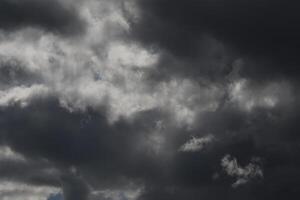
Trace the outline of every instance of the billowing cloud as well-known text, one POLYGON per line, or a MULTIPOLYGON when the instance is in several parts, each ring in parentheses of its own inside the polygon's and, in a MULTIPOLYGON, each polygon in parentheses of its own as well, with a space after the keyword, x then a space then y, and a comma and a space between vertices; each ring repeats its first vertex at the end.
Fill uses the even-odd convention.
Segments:
POLYGON ((289 196, 292 200, 299 197, 299 132, 299 87, 296 52, 298 47, 296 2, 282 3, 266 0, 262 2, 231 1, 123 0, 88 0, 84 1, 70 0, 41 1, 33 0, 4 0, 0 5, 0 56, 0 199, 95 200, 154 200, 205 199, 209 200, 230 199, 269 199, 282 200, 289 196))

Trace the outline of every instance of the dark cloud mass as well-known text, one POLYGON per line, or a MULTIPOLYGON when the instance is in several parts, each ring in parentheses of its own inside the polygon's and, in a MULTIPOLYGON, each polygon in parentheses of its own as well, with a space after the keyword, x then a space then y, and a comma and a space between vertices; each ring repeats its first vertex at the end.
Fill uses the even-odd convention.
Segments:
POLYGON ((300 39, 300 23, 299 5, 298 1, 196 0, 112 0, 57 0, 53 1, 43 0, 2 0, 0 6, 0 199, 11 200, 194 200, 202 199, 209 200, 229 199, 234 200, 271 200, 300 199, 300 140, 298 123, 300 110, 298 55, 300 39))
POLYGON ((0 29, 5 30, 14 30, 22 28, 33 27, 41 28, 52 32, 60 34, 75 35, 79 33, 84 31, 85 24, 83 20, 79 16, 75 7, 70 4, 64 4, 59 0, 50 1, 46 0, 3 0, 0 4, 0 29))
POLYGON ((189 0, 185 1, 177 0, 173 1, 169 0, 142 0, 138 3, 142 11, 142 20, 134 25, 137 37, 144 42, 158 45, 170 51, 177 56, 186 57, 194 59, 200 55, 207 52, 207 41, 202 38, 208 35, 214 37, 218 40, 223 42, 229 46, 228 51, 233 48, 241 55, 254 58, 266 62, 256 67, 251 64, 250 72, 271 73, 278 75, 282 75, 286 74, 290 75, 299 74, 298 66, 299 36, 300 29, 299 24, 300 17, 298 12, 300 4, 296 1, 277 1, 262 0, 264 1, 232 0, 227 1, 221 0, 189 0), (259 68, 270 68, 262 70, 259 68))

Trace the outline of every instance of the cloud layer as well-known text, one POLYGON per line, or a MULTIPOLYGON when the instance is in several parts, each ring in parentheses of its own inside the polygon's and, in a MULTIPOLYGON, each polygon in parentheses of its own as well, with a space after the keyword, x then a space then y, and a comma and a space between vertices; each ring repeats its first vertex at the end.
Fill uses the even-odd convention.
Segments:
POLYGON ((53 1, 43 0, 4 0, 0 5, 0 199, 75 200, 115 200, 244 199, 249 200, 298 198, 300 177, 298 170, 300 163, 298 124, 299 114, 299 75, 297 54, 299 39, 297 2, 261 1, 209 1, 129 0, 121 1, 91 0, 81 1, 57 0, 53 1))

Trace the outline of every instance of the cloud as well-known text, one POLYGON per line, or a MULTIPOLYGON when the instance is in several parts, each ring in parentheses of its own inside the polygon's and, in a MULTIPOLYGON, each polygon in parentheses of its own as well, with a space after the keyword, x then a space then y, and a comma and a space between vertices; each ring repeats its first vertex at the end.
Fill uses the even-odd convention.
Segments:
POLYGON ((130 200, 134 200, 138 199, 138 198, 142 192, 142 190, 143 189, 139 188, 135 190, 112 190, 94 191, 91 195, 91 200, 97 199, 110 200, 124 200, 122 199, 130 200))
POLYGON ((77 11, 76 7, 66 1, 57 0, 53 1, 44 0, 40 1, 36 0, 27 0, 23 1, 15 0, 5 0, 1 1, 0 8, 0 29, 7 31, 12 31, 20 29, 29 27, 40 28, 44 30, 59 34, 66 35, 75 35, 84 31, 85 27, 85 22, 81 18, 77 11))
MULTIPOLYGON (((178 57, 194 60, 203 56, 202 61, 208 58, 207 52, 212 52, 210 46, 217 48, 219 45, 208 45, 207 39, 202 39, 208 36, 214 38, 225 47, 225 51, 220 50, 215 55, 214 60, 223 60, 227 57, 237 57, 241 56, 255 59, 245 70, 247 75, 255 77, 262 76, 266 78, 277 76, 290 76, 299 75, 299 71, 294 67, 299 64, 297 55, 298 47, 299 15, 297 11, 300 4, 296 1, 285 2, 265 0, 259 3, 252 1, 238 1, 234 0, 226 1, 220 0, 212 1, 208 0, 200 1, 188 0, 183 2, 179 0, 141 0, 136 2, 140 10, 138 20, 132 20, 133 28, 133 33, 138 40, 148 45, 157 45, 161 48, 165 49, 178 57), (237 56, 233 56, 232 52, 237 52, 237 56)), ((213 62, 211 62, 198 66, 198 70, 193 67, 187 69, 194 71, 200 71, 213 68, 213 62)), ((221 70, 223 66, 219 64, 217 69, 221 70)), ((182 67, 181 71, 185 71, 187 67, 182 67)))
POLYGON ((89 189, 87 184, 79 177, 74 176, 70 175, 63 175, 62 178, 62 185, 64 200, 87 200, 89 197, 89 189))
POLYGON ((35 186, 31 186, 24 184, 17 183, 11 182, 1 182, 0 192, 0 196, 2 199, 9 200, 41 200, 46 199, 49 195, 58 191, 58 189, 56 188, 41 186, 43 187, 35 186))
POLYGON ((240 108, 247 111, 250 111, 257 107, 268 108, 274 108, 279 104, 283 104, 288 105, 294 98, 291 91, 292 89, 290 84, 286 82, 273 82, 258 86, 253 85, 245 79, 241 79, 232 83, 229 87, 229 95, 230 101, 237 103, 240 108))
POLYGON ((13 151, 12 150, 9 146, 1 146, 0 149, 0 160, 24 160, 24 157, 21 155, 13 151))
MULTIPOLYGON (((24 94, 21 98, 25 101, 31 96, 36 96, 48 94, 53 94, 57 96, 63 106, 70 110, 85 110, 88 106, 96 109, 105 105, 109 107, 109 113, 112 123, 122 117, 129 118, 139 112, 154 109, 160 109, 174 113, 174 117, 178 124, 184 124, 192 125, 198 114, 210 110, 215 110, 218 106, 218 101, 223 95, 221 86, 217 84, 206 85, 181 77, 176 77, 158 82, 152 82, 151 71, 158 70, 156 65, 159 59, 159 52, 146 49, 132 42, 122 41, 114 36, 108 38, 98 39, 99 45, 105 45, 107 54, 98 55, 94 48, 91 40, 97 35, 103 34, 107 22, 115 25, 119 24, 120 18, 115 19, 115 15, 108 16, 100 21, 96 17, 92 17, 92 11, 85 13, 93 25, 87 33, 85 43, 68 43, 56 36, 45 34, 38 39, 29 43, 21 35, 16 35, 0 45, 0 52, 2 59, 4 74, 7 65, 17 65, 20 69, 15 73, 12 68, 9 73, 14 73, 18 76, 24 73, 34 77, 29 80, 30 86, 26 86, 21 82, 14 88, 2 92, 4 104, 8 104, 9 101, 23 102, 12 94, 20 88, 24 94), (198 106, 199 102, 203 105, 198 106)), ((115 27, 110 27, 111 31, 115 31, 115 27)), ((7 80, 11 85, 14 80, 7 80)), ((125 25, 122 30, 127 30, 125 25)))
POLYGON ((49 162, 38 160, 31 160, 19 153, 14 151, 11 147, 7 146, 0 146, 0 184, 1 182, 0 191, 0 197, 3 199, 32 199, 36 200, 45 199, 51 194, 59 191, 59 174, 58 170, 53 167, 49 162))
POLYGON ((179 150, 185 152, 193 152, 200 151, 206 147, 208 145, 215 139, 214 136, 210 135, 200 138, 192 137, 191 139, 181 146, 179 150))
POLYGON ((232 187, 237 187, 241 185, 245 184, 251 180, 257 178, 262 178, 263 176, 263 172, 260 166, 256 163, 257 159, 252 159, 253 162, 250 163, 244 167, 241 167, 238 163, 236 159, 237 158, 233 158, 229 155, 225 155, 221 161, 221 165, 225 171, 229 176, 236 177, 236 179, 235 183, 232 184, 232 187))
MULTIPOLYGON (((72 1, 67 0, 47 1, 28 0, 24 1, 8 0, 0 2, 12 11, 0 14, 0 147, 0 182, 11 185, 9 189, 4 188, 1 198, 22 198, 52 199, 58 198, 87 200, 110 199, 128 200, 187 199, 192 200, 201 199, 214 200, 225 199, 285 199, 299 196, 298 184, 300 180, 299 169, 299 103, 297 69, 292 73, 291 63, 297 63, 292 51, 297 49, 297 36, 293 37, 295 44, 288 42, 285 36, 293 35, 291 31, 292 25, 283 23, 278 19, 293 20, 290 16, 277 17, 278 2, 263 1, 259 5, 252 2, 222 1, 114 0, 110 1, 100 0, 72 1), (253 155, 259 156, 260 160, 255 159, 253 155), (279 29, 273 33, 274 27, 279 29)), ((286 3, 282 3, 282 10, 294 10, 286 3)))
POLYGON ((6 91, 0 91, 0 106, 7 106, 10 104, 19 104, 24 107, 25 106, 26 106, 31 99, 34 98, 46 96, 48 93, 48 88, 42 85, 33 85, 27 88, 25 87, 19 87, 11 88, 10 90, 6 91))

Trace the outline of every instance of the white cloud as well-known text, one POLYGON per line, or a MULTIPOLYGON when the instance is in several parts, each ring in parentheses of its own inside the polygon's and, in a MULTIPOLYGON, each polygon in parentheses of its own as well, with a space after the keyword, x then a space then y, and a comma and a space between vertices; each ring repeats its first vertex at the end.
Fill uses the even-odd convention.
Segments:
POLYGON ((149 53, 150 52, 146 50, 133 44, 117 43, 113 43, 109 46, 108 53, 108 61, 112 66, 116 66, 121 67, 119 66, 132 67, 147 67, 152 66, 156 63, 158 59, 158 55, 149 53))
POLYGON ((17 103, 24 107, 25 106, 28 104, 31 99, 38 97, 42 97, 47 95, 48 93, 48 88, 43 85, 33 85, 29 87, 22 86, 18 87, 14 87, 10 89, 4 91, 0 91, 0 106, 6 106, 17 103))
POLYGON ((242 167, 238 164, 237 159, 229 155, 225 155, 221 161, 221 165, 226 173, 228 175, 236 178, 236 180, 232 185, 233 187, 237 187, 248 182, 252 179, 257 178, 262 178, 263 176, 263 171, 261 167, 257 161, 260 159, 256 158, 253 158, 251 162, 246 166, 242 167))
POLYGON ((82 5, 81 14, 88 22, 88 30, 84 36, 76 41, 62 39, 52 34, 41 33, 37 30, 31 28, 30 32, 37 34, 37 38, 28 42, 25 36, 21 34, 23 30, 9 38, 0 44, 0 59, 16 59, 21 62, 24 69, 39 76, 43 85, 37 84, 30 86, 20 86, 0 92, 0 105, 5 106, 15 103, 25 106, 36 96, 55 94, 60 101, 62 106, 70 110, 85 110, 88 106, 97 109, 104 105, 109 109, 109 119, 112 124, 121 117, 129 119, 139 112, 151 109, 158 109, 169 113, 173 116, 175 124, 179 126, 185 125, 192 126, 197 116, 204 112, 213 111, 218 107, 220 99, 224 93, 222 86, 212 84, 204 86, 195 81, 178 77, 152 85, 146 79, 146 70, 154 69, 159 56, 159 52, 153 52, 142 47, 133 42, 120 40, 117 35, 128 31, 128 25, 119 4, 102 1, 96 1, 90 0, 82 5))
POLYGON ((21 183, 6 181, 0 182, 0 199, 3 200, 46 200, 49 195, 60 192, 58 188, 43 186, 33 186, 21 183))
POLYGON ((213 135, 209 135, 204 137, 199 138, 193 137, 188 141, 180 147, 179 151, 186 152, 192 152, 201 151, 203 149, 212 142, 213 142, 215 138, 214 137, 213 135))

